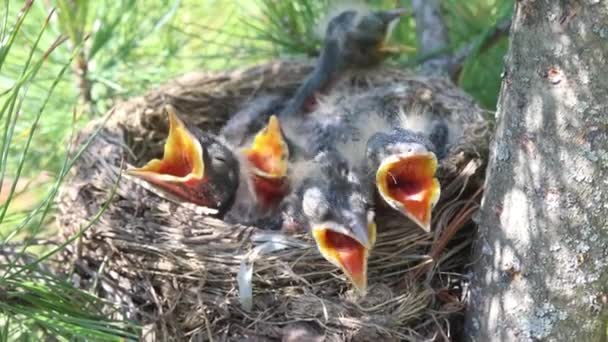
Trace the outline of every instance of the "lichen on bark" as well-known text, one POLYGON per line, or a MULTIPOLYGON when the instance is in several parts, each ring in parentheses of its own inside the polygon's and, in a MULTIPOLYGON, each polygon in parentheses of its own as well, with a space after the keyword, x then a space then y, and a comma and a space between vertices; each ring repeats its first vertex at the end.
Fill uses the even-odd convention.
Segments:
POLYGON ((606 339, 608 256, 608 171, 608 72, 606 60, 608 52, 608 35, 601 33, 608 29, 608 4, 604 1, 586 1, 522 0, 516 2, 510 38, 511 44, 505 62, 505 70, 497 114, 497 128, 486 179, 486 192, 479 218, 480 225, 467 319, 467 336, 474 341, 601 341, 606 339))

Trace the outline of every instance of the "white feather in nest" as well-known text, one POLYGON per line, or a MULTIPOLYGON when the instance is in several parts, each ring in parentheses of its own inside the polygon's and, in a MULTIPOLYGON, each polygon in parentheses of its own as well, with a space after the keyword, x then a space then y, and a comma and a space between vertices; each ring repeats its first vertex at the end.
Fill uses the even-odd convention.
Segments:
POLYGON ((253 270, 255 261, 262 257, 277 251, 289 248, 309 248, 311 246, 301 241, 278 232, 265 232, 261 233, 256 233, 251 237, 251 241, 257 245, 242 258, 237 276, 237 282, 239 294, 239 301, 244 310, 251 311, 253 304, 253 270))

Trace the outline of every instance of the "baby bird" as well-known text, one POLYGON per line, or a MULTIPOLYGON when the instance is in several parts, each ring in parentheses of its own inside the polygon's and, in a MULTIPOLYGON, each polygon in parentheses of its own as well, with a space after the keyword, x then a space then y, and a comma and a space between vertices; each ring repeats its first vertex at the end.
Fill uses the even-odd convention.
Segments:
POLYGON ((168 105, 165 109, 169 119, 169 132, 164 147, 164 153, 162 159, 153 159, 142 167, 129 169, 127 173, 144 180, 151 184, 157 189, 181 200, 205 207, 225 211, 234 201, 234 196, 239 183, 239 164, 232 151, 215 136, 201 132, 196 126, 189 125, 180 119, 172 106, 168 105))
POLYGON ((323 46, 320 55, 313 71, 298 89, 285 108, 280 112, 279 117, 292 116, 299 113, 312 111, 316 103, 315 94, 327 93, 332 84, 347 70, 371 67, 380 63, 395 50, 386 43, 391 33, 392 24, 406 12, 402 9, 395 9, 386 11, 380 11, 346 10, 331 19, 328 24, 325 33, 323 46))
MULTIPOLYGON (((384 202, 410 219, 426 232, 430 232, 431 226, 431 213, 440 196, 440 185, 435 175, 438 163, 436 149, 429 139, 420 134, 404 128, 396 128, 392 131, 387 133, 381 132, 376 133, 368 140, 366 150, 366 168, 374 176, 371 184, 375 184, 378 193, 384 202)), ((438 123, 436 129, 443 129, 442 124, 438 123)))
POLYGON ((444 118, 429 112, 406 112, 402 110, 400 102, 404 95, 404 89, 399 87, 379 87, 360 94, 344 92, 322 98, 318 108, 307 115, 307 120, 296 127, 286 126, 287 136, 294 137, 299 144, 305 145, 309 152, 314 154, 333 146, 351 168, 360 168, 366 184, 372 187, 371 193, 377 192, 381 201, 409 218, 425 231, 430 231, 431 213, 440 195, 440 185, 435 175, 438 159, 442 158, 450 143, 461 136, 462 128, 458 122, 452 118, 444 118))
POLYGON ((326 150, 318 154, 314 159, 297 164, 299 174, 293 176, 294 190, 283 204, 282 225, 283 230, 301 230, 310 232, 321 255, 331 263, 340 268, 357 289, 363 292, 367 289, 367 262, 369 254, 375 243, 376 237, 376 226, 374 220, 374 213, 364 184, 358 170, 351 168, 346 160, 335 150, 326 150))
POLYGON ((247 211, 252 216, 258 211, 266 212, 276 207, 287 193, 288 183, 286 176, 289 151, 283 138, 278 120, 275 116, 271 116, 267 125, 253 136, 243 137, 243 141, 250 146, 234 146, 223 137, 203 132, 193 125, 189 125, 179 118, 174 108, 168 104, 166 108, 169 118, 169 133, 165 143, 163 159, 153 159, 142 167, 130 169, 128 173, 144 180, 153 185, 156 189, 180 200, 201 206, 218 210, 221 217, 229 210, 234 213, 233 205, 246 203, 247 211))
POLYGON ((284 100, 283 96, 269 94, 256 97, 246 103, 230 117, 219 133, 219 138, 227 148, 231 150, 239 163, 239 168, 238 172, 239 184, 236 190, 235 201, 222 218, 229 223, 251 225, 264 227, 277 212, 280 203, 290 190, 289 179, 287 174, 290 155, 290 147, 282 131, 281 123, 273 113, 280 108, 284 100))
POLYGON ((240 170, 239 174, 241 181, 237 193, 235 202, 225 216, 225 220, 232 223, 258 225, 270 216, 275 215, 281 202, 290 190, 290 182, 287 174, 288 170, 289 149, 283 136, 279 120, 273 114, 269 119, 267 125, 252 137, 233 137, 234 139, 244 141, 243 146, 233 147, 240 162, 240 170))

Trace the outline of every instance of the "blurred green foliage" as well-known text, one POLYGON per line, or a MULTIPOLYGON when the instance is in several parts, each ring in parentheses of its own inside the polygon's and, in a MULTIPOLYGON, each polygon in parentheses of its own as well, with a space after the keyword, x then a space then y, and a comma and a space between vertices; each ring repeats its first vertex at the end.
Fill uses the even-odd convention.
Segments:
MULTIPOLYGON (((22 2, 15 12, 11 12, 10 2, 4 1, 5 9, 0 15, 0 71, 2 75, 2 87, 0 94, 0 225, 0 239, 0 341, 19 340, 37 340, 51 338, 66 340, 81 340, 85 339, 117 341, 122 338, 136 338, 138 328, 128 322, 109 318, 107 309, 114 306, 110 303, 106 303, 88 292, 73 287, 71 283, 51 272, 46 263, 69 243, 79 238, 86 229, 96 222, 104 208, 84 227, 66 241, 56 243, 34 251, 33 240, 44 232, 55 196, 62 181, 75 159, 65 156, 54 178, 48 179, 45 183, 47 192, 38 192, 36 198, 29 197, 28 209, 20 212, 12 210, 27 187, 20 179, 32 165, 28 161, 34 151, 41 149, 48 152, 53 148, 58 148, 58 144, 43 147, 35 145, 42 121, 59 85, 74 61, 80 55, 82 44, 76 43, 64 62, 52 63, 54 55, 68 40, 59 34, 55 39, 45 39, 55 14, 52 9, 34 26, 27 32, 30 16, 33 10, 32 1, 22 2), (49 67, 55 65, 51 73, 46 73, 49 67)), ((66 129, 73 126, 69 120, 66 129)))
MULTIPOLYGON (((279 0, 35 0, 0 0, 0 194, 0 250, 14 252, 14 261, 27 255, 31 263, 0 265, 0 341, 18 338, 35 340, 50 335, 70 339, 116 340, 122 337, 132 337, 135 327, 129 324, 105 319, 100 311, 101 303, 98 299, 43 271, 40 266, 62 248, 31 248, 32 240, 55 234, 52 224, 53 199, 73 160, 66 153, 74 132, 88 121, 101 116, 119 100, 141 94, 177 75, 196 69, 225 69, 254 63, 271 58, 293 56, 315 57, 319 50, 322 25, 328 13, 340 8, 339 2, 330 0, 283 1, 279 0)), ((500 21, 510 18, 514 0, 442 0, 442 12, 449 31, 451 52, 470 46, 472 52, 465 61, 456 81, 485 107, 493 111, 497 101, 503 57, 508 46, 505 37, 488 46, 483 45, 484 39, 500 21)), ((416 54, 415 23, 412 16, 405 16, 394 30, 393 41, 411 50, 390 62, 404 67, 415 67, 423 57, 416 54)), ((410 0, 369 0, 368 4, 373 8, 410 7, 410 0)))
MULTIPOLYGON (((441 4, 443 17, 447 27, 450 41, 449 51, 458 51, 464 47, 473 46, 472 52, 465 61, 457 82, 485 107, 491 110, 495 109, 500 83, 500 76, 502 69, 502 60, 507 48, 507 38, 503 37, 489 46, 481 48, 484 39, 498 24, 511 17, 513 4, 512 0, 443 0, 441 4)), ((271 42, 273 56, 294 55, 315 56, 318 52, 322 30, 318 23, 326 22, 327 13, 334 13, 344 6, 337 2, 322 0, 291 1, 257 0, 261 11, 261 16, 252 18, 248 25, 252 30, 250 42, 271 42)), ((421 57, 416 52, 416 26, 414 18, 410 15, 402 18, 393 32, 392 40, 412 51, 401 56, 395 62, 405 67, 414 66, 420 62, 421 57)), ((366 2, 371 8, 382 9, 397 7, 412 9, 410 0, 370 0, 366 2)))
MULTIPOLYGON (((18 48, 12 50, 0 75, 0 89, 4 89, 18 77, 21 64, 29 52, 36 31, 53 7, 58 11, 42 37, 40 46, 46 46, 63 33, 69 40, 56 50, 30 90, 30 95, 23 105, 23 116, 15 129, 16 133, 9 154, 15 155, 26 134, 34 112, 40 105, 41 93, 47 89, 54 75, 70 56, 75 46, 83 44, 82 53, 76 57, 69 73, 59 84, 41 119, 25 169, 26 176, 42 169, 52 171, 57 168, 70 127, 67 123, 75 115, 79 125, 105 112, 119 99, 136 95, 178 74, 197 68, 214 69, 229 68, 270 58, 291 55, 314 56, 318 51, 321 31, 316 25, 323 19, 328 7, 338 7, 328 0, 283 1, 271 0, 252 0, 241 2, 233 0, 166 0, 156 1, 138 0, 98 1, 75 0, 36 1, 15 43, 18 48)), ((501 19, 510 15, 513 0, 443 0, 442 7, 454 50, 478 40, 501 19)), ((506 51, 507 41, 503 39, 478 55, 472 55, 466 62, 458 82, 487 108, 494 109, 499 88, 502 57, 506 51)), ((394 40, 401 44, 416 49, 415 20, 410 16, 403 19, 394 31, 394 40)), ((373 0, 368 2, 373 8, 410 7, 410 1, 373 0)), ((8 18, 15 18, 22 0, 8 0, 8 18)), ((409 66, 417 57, 414 49, 412 54, 405 55, 397 61, 409 66)), ((36 54, 44 53, 40 47, 36 54)))
POLYGON ((502 37, 494 45, 488 46, 486 50, 479 51, 484 37, 500 23, 511 18, 513 5, 512 0, 477 0, 473 1, 443 0, 444 12, 451 14, 445 17, 449 28, 450 38, 456 49, 466 44, 477 44, 473 52, 464 63, 463 70, 458 80, 458 84, 472 95, 485 107, 491 110, 495 110, 500 87, 503 62, 503 57, 506 53, 508 45, 508 37, 502 37))

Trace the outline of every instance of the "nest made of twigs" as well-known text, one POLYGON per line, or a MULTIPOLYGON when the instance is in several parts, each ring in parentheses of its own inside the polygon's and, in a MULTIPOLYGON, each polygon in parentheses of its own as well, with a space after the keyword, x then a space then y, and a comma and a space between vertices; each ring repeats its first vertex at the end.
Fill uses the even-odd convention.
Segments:
POLYGON ((471 118, 469 129, 460 143, 452 149, 440 168, 442 196, 434 211, 433 233, 427 234, 412 225, 380 215, 378 219, 378 241, 370 256, 368 273, 369 287, 367 295, 360 296, 352 290, 342 274, 321 257, 309 236, 288 236, 255 227, 229 225, 219 219, 207 216, 197 208, 168 201, 121 175, 127 164, 140 165, 150 158, 161 154, 168 127, 162 105, 170 102, 186 120, 215 133, 231 114, 255 97, 266 94, 290 95, 311 69, 311 63, 291 61, 269 63, 233 72, 187 74, 145 95, 120 103, 103 119, 93 122, 80 132, 76 147, 89 143, 64 184, 58 202, 60 223, 67 237, 75 233, 103 208, 108 207, 99 219, 65 254, 74 267, 76 283, 118 304, 121 309, 115 315, 136 320, 145 326, 143 338, 162 340, 257 340, 298 339, 299 334, 315 336, 320 340, 413 340, 430 339, 450 335, 450 319, 462 310, 459 272, 464 264, 471 231, 466 229, 479 200, 490 130, 479 107, 469 97, 447 80, 417 76, 389 67, 382 67, 371 72, 350 75, 339 82, 364 92, 368 87, 399 85, 405 88, 404 105, 423 104, 435 111, 471 118), (246 275, 252 269, 253 298, 239 291, 237 275, 246 275), (248 311, 243 308, 248 300, 251 307, 248 311))

